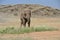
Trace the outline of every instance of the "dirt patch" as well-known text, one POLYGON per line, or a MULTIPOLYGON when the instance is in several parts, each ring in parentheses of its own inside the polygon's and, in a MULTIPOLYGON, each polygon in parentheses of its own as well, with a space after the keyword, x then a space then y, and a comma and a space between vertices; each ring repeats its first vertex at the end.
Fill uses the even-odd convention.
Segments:
POLYGON ((22 38, 29 37, 33 39, 31 40, 60 40, 60 31, 47 31, 45 32, 34 32, 30 33, 18 34, 0 34, 0 38, 7 38, 5 39, 12 38, 22 38))

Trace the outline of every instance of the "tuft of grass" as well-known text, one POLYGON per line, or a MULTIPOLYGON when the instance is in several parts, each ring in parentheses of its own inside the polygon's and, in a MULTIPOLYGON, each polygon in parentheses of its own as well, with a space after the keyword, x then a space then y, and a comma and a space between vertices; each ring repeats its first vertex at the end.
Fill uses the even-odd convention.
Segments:
POLYGON ((48 31, 55 31, 59 29, 52 27, 46 27, 42 26, 40 27, 29 27, 31 28, 28 27, 20 28, 8 27, 4 29, 1 30, 0 28, 0 34, 19 34, 26 33, 35 32, 48 31))

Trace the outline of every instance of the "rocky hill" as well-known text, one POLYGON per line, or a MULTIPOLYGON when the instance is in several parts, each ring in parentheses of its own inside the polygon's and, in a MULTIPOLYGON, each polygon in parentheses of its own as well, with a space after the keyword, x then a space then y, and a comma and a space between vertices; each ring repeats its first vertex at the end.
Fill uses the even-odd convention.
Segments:
POLYGON ((0 5, 0 16, 2 11, 3 15, 8 15, 6 16, 10 15, 17 16, 20 14, 21 10, 27 9, 31 9, 32 13, 32 17, 38 17, 42 16, 55 17, 60 16, 60 10, 58 9, 53 8, 46 6, 35 4, 18 4, 14 5, 0 5))

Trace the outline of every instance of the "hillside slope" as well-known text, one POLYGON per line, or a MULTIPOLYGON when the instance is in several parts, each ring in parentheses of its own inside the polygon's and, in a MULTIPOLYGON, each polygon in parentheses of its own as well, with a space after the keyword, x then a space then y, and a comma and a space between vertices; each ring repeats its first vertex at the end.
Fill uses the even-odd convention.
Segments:
POLYGON ((29 9, 27 8, 31 9, 33 15, 46 16, 56 16, 60 15, 60 10, 56 9, 46 6, 39 5, 35 4, 17 4, 15 5, 1 5, 0 8, 0 12, 11 14, 12 14, 16 15, 22 11, 20 10, 29 9))

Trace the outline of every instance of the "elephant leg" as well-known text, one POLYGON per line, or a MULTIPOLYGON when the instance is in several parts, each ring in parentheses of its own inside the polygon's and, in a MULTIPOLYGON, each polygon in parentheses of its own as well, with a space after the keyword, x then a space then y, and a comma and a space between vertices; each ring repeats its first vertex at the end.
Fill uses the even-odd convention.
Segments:
POLYGON ((21 28, 23 24, 23 20, 21 18, 21 22, 20 26, 21 28))
POLYGON ((23 22, 23 26, 26 27, 26 20, 24 18, 23 22))
POLYGON ((28 27, 30 27, 30 18, 28 21, 28 27))

